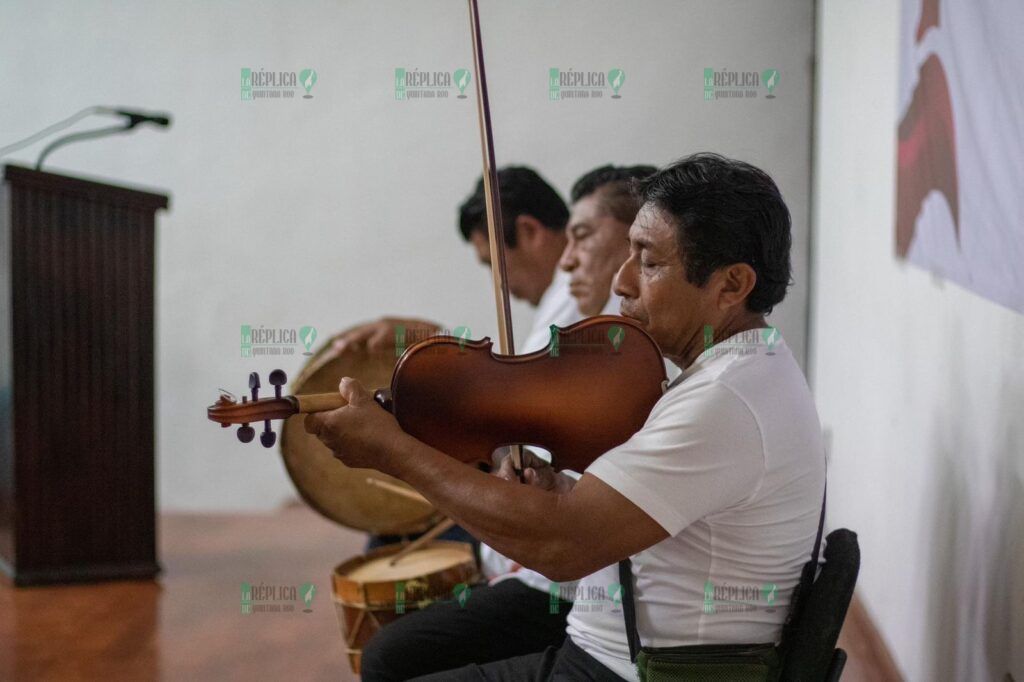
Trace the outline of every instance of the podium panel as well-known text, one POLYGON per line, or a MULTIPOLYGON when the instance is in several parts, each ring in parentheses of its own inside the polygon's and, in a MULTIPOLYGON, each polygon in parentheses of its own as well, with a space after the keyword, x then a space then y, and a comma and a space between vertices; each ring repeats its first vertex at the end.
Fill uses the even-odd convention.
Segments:
POLYGON ((8 165, 0 189, 0 566, 20 585, 154 576, 158 571, 155 534, 153 349, 155 212, 168 206, 167 196, 8 165))

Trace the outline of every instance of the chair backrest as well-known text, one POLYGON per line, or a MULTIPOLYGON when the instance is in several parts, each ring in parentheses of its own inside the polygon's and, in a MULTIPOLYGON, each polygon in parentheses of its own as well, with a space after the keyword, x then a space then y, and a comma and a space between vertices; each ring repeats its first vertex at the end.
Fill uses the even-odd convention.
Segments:
POLYGON ((855 586, 860 564, 860 552, 856 533, 846 529, 837 529, 827 536, 823 554, 824 560, 819 573, 800 608, 787 648, 781 680, 798 682, 820 682, 827 679, 835 648, 855 586))

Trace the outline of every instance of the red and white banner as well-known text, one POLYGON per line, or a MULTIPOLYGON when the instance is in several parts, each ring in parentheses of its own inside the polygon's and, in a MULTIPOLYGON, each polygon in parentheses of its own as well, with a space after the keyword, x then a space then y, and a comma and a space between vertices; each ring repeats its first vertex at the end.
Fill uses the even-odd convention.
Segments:
POLYGON ((901 24, 901 68, 899 101, 896 240, 896 254, 1017 311, 1024 312, 1024 38, 1024 2, 1003 0, 904 0, 901 24))

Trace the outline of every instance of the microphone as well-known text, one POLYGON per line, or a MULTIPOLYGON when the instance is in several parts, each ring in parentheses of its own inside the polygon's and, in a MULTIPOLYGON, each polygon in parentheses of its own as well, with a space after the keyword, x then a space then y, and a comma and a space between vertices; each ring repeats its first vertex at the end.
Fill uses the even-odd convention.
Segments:
POLYGON ((169 114, 164 113, 157 115, 153 115, 142 112, 105 106, 89 106, 79 111, 67 118, 51 125, 27 137, 13 143, 0 147, 0 157, 13 153, 72 125, 82 119, 95 114, 102 114, 127 117, 128 121, 125 126, 120 126, 120 131, 131 129, 144 122, 149 122, 162 127, 168 127, 171 122, 169 114))
POLYGON ((163 113, 155 114, 151 114, 139 111, 124 109, 105 108, 105 112, 126 117, 128 120, 128 127, 132 128, 142 123, 151 123, 163 127, 169 127, 171 120, 169 114, 163 113))
POLYGON ((69 126, 86 117, 95 114, 104 114, 124 117, 128 120, 121 125, 76 133, 59 138, 44 149, 37 162, 36 169, 40 169, 46 156, 57 148, 71 142, 125 132, 132 129, 142 123, 149 123, 162 127, 169 127, 171 120, 170 115, 166 113, 152 114, 140 111, 102 106, 90 106, 79 111, 70 117, 49 126, 23 139, 0 148, 0 157, 19 150, 69 126))
POLYGON ((150 114, 145 112, 127 109, 118 109, 110 107, 98 106, 85 111, 92 113, 99 113, 124 117, 127 119, 123 124, 115 126, 90 130, 67 135, 59 138, 43 149, 36 163, 36 170, 41 170, 44 161, 50 153, 56 149, 73 142, 128 132, 143 122, 162 127, 168 127, 171 122, 170 115, 165 113, 150 114))

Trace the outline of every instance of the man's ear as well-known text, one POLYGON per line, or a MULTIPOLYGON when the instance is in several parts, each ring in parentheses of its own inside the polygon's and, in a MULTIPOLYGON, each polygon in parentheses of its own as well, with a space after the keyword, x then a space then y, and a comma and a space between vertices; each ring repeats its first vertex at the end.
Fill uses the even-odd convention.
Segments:
POLYGON ((521 214, 516 218, 514 227, 516 234, 516 241, 517 247, 531 247, 539 241, 543 234, 542 230, 546 230, 545 226, 538 220, 532 216, 527 214, 521 214))
POLYGON ((753 268, 745 263, 735 263, 719 269, 712 276, 717 292, 717 305, 720 310, 724 311, 739 305, 743 305, 756 284, 757 276, 753 268))

